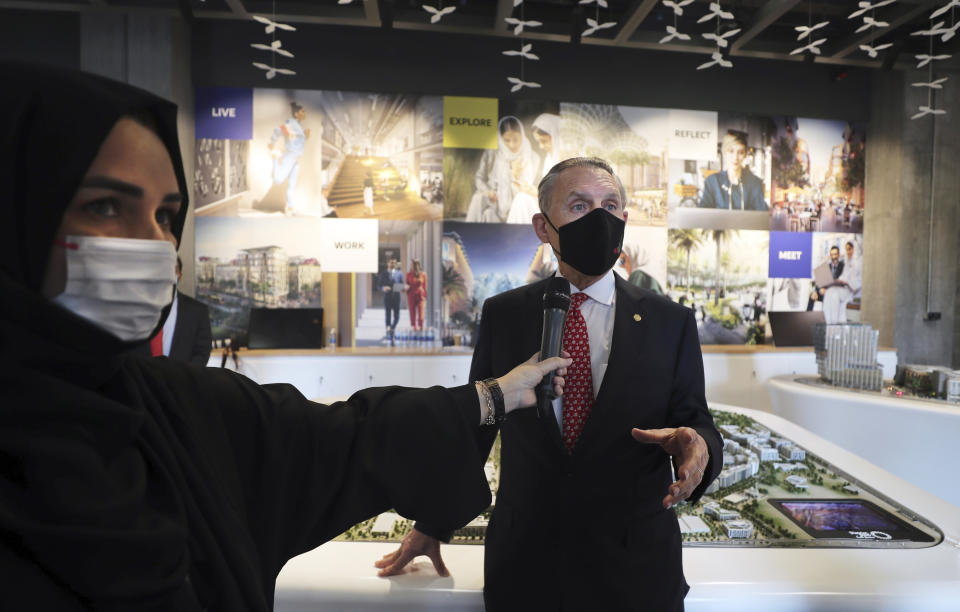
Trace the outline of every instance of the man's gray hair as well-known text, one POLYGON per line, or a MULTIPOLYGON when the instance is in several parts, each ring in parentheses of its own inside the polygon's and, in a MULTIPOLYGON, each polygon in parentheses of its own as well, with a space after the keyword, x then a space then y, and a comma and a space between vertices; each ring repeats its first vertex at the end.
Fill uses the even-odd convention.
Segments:
POLYGON ((553 186, 560 173, 567 169, 575 167, 594 167, 602 169, 614 178, 619 189, 621 202, 621 206, 625 208, 627 204, 627 194, 621 179, 617 176, 608 162, 598 157, 574 157, 562 161, 553 166, 540 182, 538 186, 538 202, 541 213, 546 213, 549 209, 551 203, 553 186))

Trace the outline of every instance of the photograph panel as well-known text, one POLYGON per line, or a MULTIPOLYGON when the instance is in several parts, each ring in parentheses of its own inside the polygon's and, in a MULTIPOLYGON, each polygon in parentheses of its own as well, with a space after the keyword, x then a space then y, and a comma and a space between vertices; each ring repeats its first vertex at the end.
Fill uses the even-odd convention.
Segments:
POLYGON ((694 310, 701 344, 763 344, 766 338, 766 327, 769 232, 748 230, 670 229, 668 233, 667 297, 694 310))
POLYGON ((379 220, 377 267, 375 272, 357 273, 355 281, 355 301, 356 323, 354 337, 356 346, 392 346, 428 348, 440 345, 442 339, 440 311, 445 288, 445 277, 441 266, 440 247, 443 224, 438 221, 428 221, 379 220))
POLYGON ((667 218, 666 188, 667 182, 667 149, 669 138, 670 110, 610 105, 562 103, 561 107, 560 142, 560 159, 580 156, 599 157, 609 162, 623 183, 627 193, 628 224, 666 226, 667 218))
POLYGON ((824 311, 826 323, 856 322, 860 320, 860 307, 863 271, 863 233, 813 233, 812 246, 812 263, 815 276, 813 280, 817 289, 817 300, 816 309, 824 311))
POLYGON ((626 225, 622 253, 613 270, 628 282, 661 295, 665 294, 667 283, 667 228, 661 227, 626 225))
POLYGON ((718 113, 715 147, 708 156, 697 158, 679 155, 684 149, 672 147, 668 170, 670 187, 668 197, 670 228, 749 229, 761 230, 769 228, 770 166, 770 144, 775 133, 775 125, 770 118, 746 114, 718 113))
POLYGON ((197 217, 196 222, 196 298, 209 307, 214 341, 231 340, 232 346, 246 346, 250 312, 250 308, 321 308, 322 285, 321 220, 274 218, 254 220, 231 217, 197 217))
POLYGON ((533 215, 538 212, 537 187, 541 179, 560 158, 558 145, 560 126, 559 103, 532 101, 500 100, 497 127, 497 147, 492 149, 466 148, 448 148, 444 151, 443 172, 447 190, 444 207, 444 219, 472 222, 529 224, 533 215))
POLYGON ((863 125, 855 122, 787 117, 777 117, 777 136, 772 147, 771 163, 772 185, 770 230, 781 231, 822 232, 863 232, 863 222, 866 139, 863 125))
POLYGON ((557 265, 551 249, 540 242, 530 225, 508 224, 490 224, 444 221, 441 260, 443 289, 442 318, 444 322, 444 342, 469 344, 474 338, 483 303, 489 297, 553 275, 557 265))
POLYGON ((846 233, 821 233, 771 232, 770 275, 767 293, 771 311, 792 311, 823 312, 830 317, 828 322, 859 321, 860 291, 860 281, 862 277, 862 234, 846 233), (793 273, 784 265, 775 266, 775 253, 790 253, 790 249, 809 248, 809 253, 793 273), (806 239, 807 247, 796 246, 796 241, 806 239))
POLYGON ((198 216, 233 216, 256 217, 281 216, 404 219, 440 219, 442 214, 442 98, 426 96, 335 91, 256 89, 253 93, 252 139, 243 147, 228 147, 198 141, 197 178, 199 197, 198 216), (232 182, 229 190, 217 190, 216 176, 232 182), (220 147, 231 163, 217 165, 220 147))

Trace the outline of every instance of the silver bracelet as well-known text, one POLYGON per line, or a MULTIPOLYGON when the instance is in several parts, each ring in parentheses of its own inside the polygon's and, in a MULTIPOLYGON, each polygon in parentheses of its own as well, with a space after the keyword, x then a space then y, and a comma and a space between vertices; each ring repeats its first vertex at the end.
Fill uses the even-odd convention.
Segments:
POLYGON ((496 423, 495 416, 495 407, 494 409, 492 394, 485 384, 481 381, 476 381, 475 386, 483 399, 487 409, 486 417, 483 422, 483 425, 493 425, 496 423))

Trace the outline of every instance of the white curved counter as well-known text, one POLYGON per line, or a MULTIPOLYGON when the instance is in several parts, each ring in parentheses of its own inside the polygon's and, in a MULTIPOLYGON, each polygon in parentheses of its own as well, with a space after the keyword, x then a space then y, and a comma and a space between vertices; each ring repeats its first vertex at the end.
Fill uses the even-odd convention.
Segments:
POLYGON ((800 382, 793 376, 779 376, 768 380, 768 386, 773 412, 845 448, 853 453, 955 505, 960 506, 960 470, 956 469, 960 439, 960 405, 918 399, 885 397, 876 392, 863 392, 832 387, 816 386, 800 382))
MULTIPOLYGON (((915 549, 876 549, 684 547, 685 576, 692 589, 686 599, 686 610, 693 612, 808 610, 899 611, 956 611, 960 600, 960 509, 780 417, 753 410, 714 404, 714 408, 745 414, 791 440, 935 524, 946 536, 937 546, 915 549)), ((326 610, 353 612, 380 610, 405 611, 482 611, 483 548, 479 546, 446 545, 442 552, 453 577, 439 578, 425 557, 416 563, 415 570, 391 579, 377 578, 373 562, 395 548, 395 544, 331 542, 290 561, 277 579, 276 608, 277 612, 300 612, 326 610)))
MULTIPOLYGON (((333 350, 240 350, 236 364, 228 360, 227 367, 234 368, 260 384, 282 382, 293 383, 307 398, 347 396, 364 387, 392 385, 429 386, 435 385, 454 386, 467 382, 472 355, 470 348, 423 350, 367 347, 354 349, 340 348, 333 350)), ((702 346, 707 400, 770 411, 770 399, 765 384, 774 376, 816 374, 817 368, 813 348, 780 348, 769 346, 723 346, 702 346)), ((897 361, 896 352, 891 349, 882 349, 877 360, 884 365, 884 377, 892 378, 897 361)), ((215 352, 207 363, 211 367, 220 367, 221 352, 215 352)))

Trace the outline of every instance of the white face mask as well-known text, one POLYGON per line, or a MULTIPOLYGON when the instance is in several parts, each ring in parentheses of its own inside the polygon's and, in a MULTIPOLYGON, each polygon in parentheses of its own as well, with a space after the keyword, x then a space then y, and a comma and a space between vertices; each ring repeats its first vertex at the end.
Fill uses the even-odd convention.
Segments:
POLYGON ((148 338, 159 322, 163 308, 171 303, 176 279, 176 251, 169 241, 87 236, 67 236, 63 244, 66 252, 67 278, 64 292, 52 299, 58 304, 93 323, 124 341, 140 341, 148 338))

